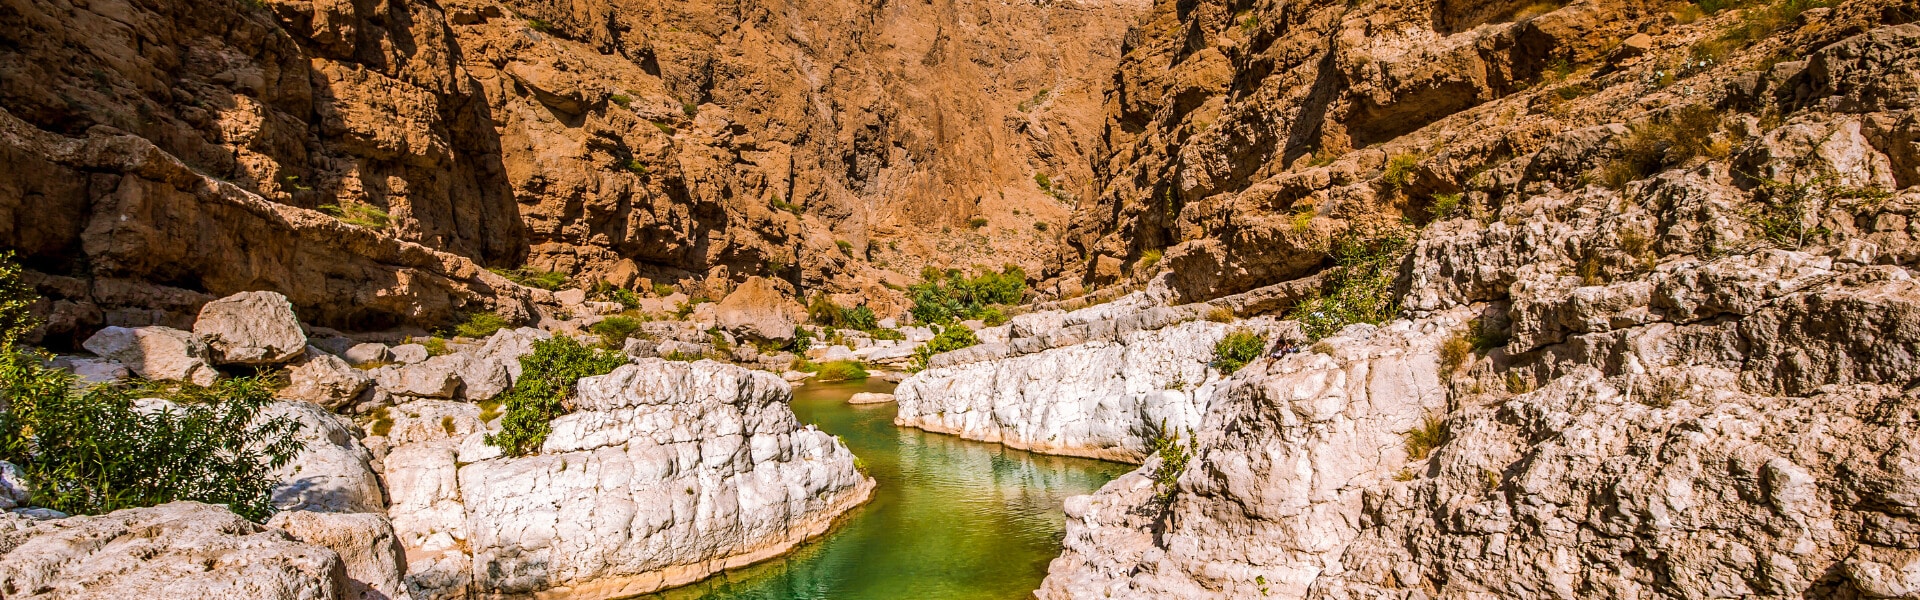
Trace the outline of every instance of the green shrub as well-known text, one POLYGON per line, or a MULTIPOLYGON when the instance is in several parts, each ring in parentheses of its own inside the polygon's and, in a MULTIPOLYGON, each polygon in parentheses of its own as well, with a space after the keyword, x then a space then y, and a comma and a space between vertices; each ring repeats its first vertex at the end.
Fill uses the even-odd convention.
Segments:
POLYGON ((624 94, 613 94, 609 96, 609 101, 622 107, 627 107, 631 105, 632 101, 632 97, 624 94))
POLYGON ((1157 264, 1163 259, 1163 251, 1158 249, 1151 249, 1143 252, 1136 263, 1134 269, 1135 273, 1141 273, 1152 274, 1157 264))
POLYGON ((260 420, 259 413, 272 402, 273 389, 260 378, 227 379, 207 388, 189 385, 171 389, 137 386, 94 386, 80 390, 72 373, 43 366, 45 354, 17 344, 36 324, 28 308, 37 299, 9 253, 0 253, 0 402, 9 408, 0 414, 0 458, 19 466, 33 493, 28 504, 75 514, 97 514, 182 500, 224 504, 243 517, 262 523, 273 514, 270 492, 278 481, 271 473, 289 462, 303 447, 295 436, 301 424, 287 415, 260 420), (157 395, 176 402, 175 408, 155 411, 135 410, 134 399, 157 395))
POLYGON ((1160 463, 1151 475, 1156 485, 1155 503, 1163 509, 1169 506, 1177 495, 1178 476, 1185 470, 1194 454, 1190 439, 1184 441, 1177 431, 1170 436, 1166 432, 1166 425, 1164 419, 1160 426, 1160 431, 1148 443, 1148 449, 1151 454, 1160 458, 1160 463))
POLYGON ((502 397, 506 409, 499 433, 486 435, 485 442, 499 448, 508 456, 522 456, 537 453, 551 430, 551 419, 566 413, 562 402, 572 394, 578 379, 606 374, 629 362, 626 356, 618 353, 586 348, 571 338, 562 335, 534 342, 533 352, 521 358, 522 375, 502 397))
POLYGON ((1008 319, 1003 310, 998 306, 989 306, 980 313, 977 318, 981 320, 986 327, 994 327, 1004 324, 1008 319))
POLYGON ((1224 306, 1217 306, 1208 310, 1205 317, 1207 321, 1218 323, 1231 323, 1235 318, 1235 314, 1232 308, 1224 306))
POLYGON ((968 219, 968 226, 973 229, 979 229, 984 227, 989 223, 988 219, 981 217, 976 217, 968 219))
POLYGON ((391 223, 391 218, 389 214, 378 207, 367 204, 350 204, 343 206, 335 204, 328 204, 317 207, 320 211, 334 217, 344 223, 370 229, 379 230, 387 228, 391 223))
POLYGON ((510 323, 496 314, 488 312, 476 312, 471 314, 462 322, 454 326, 451 331, 452 335, 471 338, 485 338, 492 335, 501 329, 509 327, 510 323))
POLYGON ((1051 179, 1046 173, 1042 173, 1036 172, 1034 176, 1034 180, 1037 186, 1043 191, 1051 191, 1053 186, 1051 179))
POLYGON ((443 356, 453 353, 449 347, 446 339, 437 336, 422 340, 415 340, 426 349, 429 356, 443 356))
POLYGON ((1404 188, 1412 183, 1413 173, 1419 162, 1420 158, 1417 154, 1400 154, 1391 157, 1383 170, 1382 179, 1390 188, 1396 190, 1404 188))
POLYGON ((843 360, 829 362, 818 365, 816 379, 823 382, 855 380, 860 380, 868 378, 869 374, 860 362, 843 360))
POLYGON ((1224 374, 1232 374, 1247 364, 1259 358, 1265 350, 1266 340, 1263 335, 1246 329, 1238 329, 1229 333, 1217 342, 1214 348, 1214 357, 1210 364, 1224 374))
POLYGON ((807 309, 808 319, 812 323, 837 329, 849 329, 870 332, 877 329, 877 317, 870 307, 864 305, 848 309, 835 304, 825 293, 815 294, 807 309))
POLYGON ((1024 298, 1027 289, 1025 272, 1016 265, 1007 265, 999 272, 986 271, 976 277, 966 278, 958 269, 940 270, 930 267, 921 272, 922 281, 909 287, 906 294, 915 304, 910 311, 916 320, 923 323, 944 324, 956 321, 980 318, 988 307, 995 304, 1015 305, 1024 298))
POLYGON ((905 335, 901 332, 894 329, 876 328, 868 332, 871 337, 876 340, 881 340, 896 341, 905 339, 905 335))
POLYGON ((785 200, 780 197, 776 196, 771 199, 771 206, 777 210, 788 212, 795 215, 801 215, 802 209, 798 206, 785 200))
POLYGON ((1451 218, 1460 207, 1464 196, 1460 194, 1438 194, 1433 196, 1429 209, 1430 219, 1434 221, 1441 221, 1451 218))
POLYGON ((1037 231, 1041 232, 1045 232, 1049 230, 1049 224, 1041 221, 1037 221, 1033 224, 1033 228, 1037 231))
POLYGON ((542 32, 549 32, 554 28, 551 24, 543 20, 537 19, 529 19, 525 22, 529 28, 535 31, 542 32))
POLYGON ((1439 348, 1441 370, 1443 374, 1450 375, 1456 372, 1467 363, 1473 349, 1469 336, 1466 332, 1457 332, 1441 344, 1439 348))
POLYGON ((675 289, 672 285, 664 283, 656 283, 652 285, 651 292, 657 297, 664 297, 669 296, 675 293, 675 289))
POLYGON ((956 325, 952 325, 943 329, 933 338, 916 350, 912 364, 912 369, 916 372, 927 368, 930 358, 935 355, 972 346, 978 344, 979 340, 970 329, 956 325))
POLYGON ((596 285, 594 296, 602 301, 614 302, 622 305, 623 309, 631 310, 638 307, 641 303, 642 299, 639 294, 631 290, 616 287, 603 282, 596 285))
POLYGON ((1327 274, 1330 291, 1316 295, 1298 304, 1289 312, 1288 317, 1301 322, 1309 339, 1316 340, 1333 334, 1350 324, 1359 323, 1379 324, 1392 318, 1399 311, 1392 287, 1400 258, 1411 242, 1404 233, 1396 228, 1367 233, 1350 231, 1335 240, 1333 254, 1338 266, 1327 274))
POLYGON ((1485 354, 1494 349, 1505 347, 1509 343, 1511 335, 1508 331, 1491 327, 1480 320, 1476 319, 1469 323, 1469 341, 1474 352, 1480 354, 1485 354))
POLYGON ((600 337, 602 346, 611 349, 618 349, 623 347, 626 340, 635 336, 640 330, 642 326, 641 320, 625 316, 616 315, 606 317, 589 327, 590 332, 600 337))

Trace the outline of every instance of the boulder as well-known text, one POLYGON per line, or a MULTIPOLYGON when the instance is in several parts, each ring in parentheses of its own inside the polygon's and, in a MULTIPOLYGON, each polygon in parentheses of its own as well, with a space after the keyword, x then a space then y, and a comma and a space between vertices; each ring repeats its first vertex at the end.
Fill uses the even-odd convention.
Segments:
POLYGON ((83 347, 96 354, 124 365, 140 376, 149 380, 184 381, 204 386, 212 385, 219 373, 207 362, 208 347, 189 332, 162 326, 132 327, 105 327, 83 343, 83 347))
POLYGON ((307 348, 307 338, 291 304, 284 295, 274 292, 244 292, 208 303, 202 308, 194 325, 194 331, 211 349, 214 362, 221 364, 267 365, 287 362, 299 356, 307 348))
POLYGON ((340 598, 347 585, 342 557, 330 548, 295 541, 282 531, 263 528, 220 506, 191 502, 175 502, 154 507, 119 510, 105 515, 34 521, 14 514, 0 515, 0 589, 11 599, 129 599, 244 598, 252 600, 314 600, 340 598))
POLYGON ((25 506, 31 495, 25 476, 18 466, 10 462, 0 461, 0 510, 9 510, 19 507, 25 506))
POLYGON ((412 343, 392 347, 389 351, 391 360, 406 365, 420 363, 431 357, 424 345, 412 343))
POLYGON ((327 512, 380 512, 386 505, 380 482, 371 465, 372 453, 357 440, 351 425, 319 406, 308 402, 278 402, 262 411, 262 419, 288 415, 302 425, 296 436, 303 445, 302 451, 274 474, 279 482, 271 492, 276 509, 327 512))
MULTIPOLYGON (((360 343, 349 348, 340 356, 352 365, 394 361, 393 356, 386 345, 377 343, 360 343)), ((424 352, 424 347, 420 349, 424 352)))
POLYGON ((343 359, 314 348, 295 365, 290 374, 290 385, 279 392, 278 397, 290 400, 311 402, 330 410, 335 410, 355 400, 371 383, 371 378, 363 372, 353 368, 343 359))
POLYGON ((391 394, 427 398, 452 398, 459 391, 461 382, 460 372, 469 367, 470 357, 463 354, 452 354, 429 358, 416 364, 382 367, 371 372, 380 388, 391 394))
POLYGON ((404 553, 390 522, 383 516, 366 513, 323 513, 303 511, 285 511, 277 514, 268 521, 267 525, 285 532, 298 541, 330 549, 338 554, 345 567, 345 586, 343 600, 388 600, 408 597, 402 578, 405 570, 404 553))
POLYGON ((60 356, 50 362, 50 366, 72 372, 81 384, 97 384, 112 383, 130 377, 131 371, 123 365, 113 360, 78 356, 60 356))
POLYGON ((859 392, 849 398, 848 404, 876 404, 894 402, 895 398, 893 394, 885 393, 859 392))
POLYGON ((720 327, 755 338, 782 341, 792 339, 796 315, 804 311, 800 305, 782 294, 770 281, 757 276, 750 278, 732 291, 715 308, 714 317, 720 327))

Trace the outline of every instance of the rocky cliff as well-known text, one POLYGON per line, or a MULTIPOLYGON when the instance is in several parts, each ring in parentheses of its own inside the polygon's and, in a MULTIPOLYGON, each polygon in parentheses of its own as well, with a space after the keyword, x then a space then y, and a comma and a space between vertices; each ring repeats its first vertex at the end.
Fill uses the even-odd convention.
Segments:
POLYGON ((357 330, 440 323, 459 313, 491 310, 512 319, 529 318, 528 292, 481 271, 483 267, 560 271, 572 286, 670 284, 691 296, 719 297, 750 275, 769 275, 787 295, 860 291, 887 312, 899 309, 881 282, 903 282, 923 264, 1024 263, 1035 273, 1050 260, 1073 198, 1092 189, 1086 157, 1098 135, 1099 97, 1126 28, 1145 4, 1130 2, 740 5, 708 2, 266 1, 86 2, 19 0, 0 5, 0 146, 8 171, 0 185, 0 243, 18 249, 40 278, 55 339, 82 339, 97 326, 186 322, 201 303, 237 291, 268 289, 286 294, 314 323, 357 330))

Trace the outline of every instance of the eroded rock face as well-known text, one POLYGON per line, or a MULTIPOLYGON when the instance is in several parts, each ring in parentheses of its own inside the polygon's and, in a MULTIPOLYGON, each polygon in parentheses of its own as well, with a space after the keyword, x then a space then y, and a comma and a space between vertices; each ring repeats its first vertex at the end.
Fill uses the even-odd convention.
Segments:
POLYGON ((397 600, 409 597, 402 581, 404 562, 403 551, 389 522, 384 516, 363 513, 351 514, 296 511, 277 512, 268 522, 268 526, 285 532, 296 540, 332 550, 339 555, 344 567, 344 586, 342 600, 397 600))
POLYGON ((129 598, 255 598, 271 600, 337 600, 345 597, 345 568, 340 555, 324 546, 293 541, 285 533, 253 524, 221 507, 191 502, 177 502, 154 507, 122 510, 105 515, 34 521, 11 514, 0 514, 0 565, 0 583, 12 598, 124 599, 129 598))
POLYGON ((299 320, 285 296, 274 292, 245 292, 208 303, 201 310, 194 326, 194 333, 211 348, 214 362, 221 364, 266 365, 286 362, 300 355, 307 348, 307 338, 299 320))
POLYGON ((826 530, 834 517, 865 500, 874 483, 853 468, 853 456, 831 436, 797 423, 786 405, 788 385, 777 376, 707 361, 691 363, 644 359, 606 375, 582 380, 568 415, 556 419, 540 455, 509 459, 482 441, 489 430, 472 405, 428 400, 393 407, 393 448, 385 460, 386 480, 394 498, 390 513, 409 560, 408 585, 417 598, 459 597, 467 593, 553 593, 585 598, 623 597, 692 581, 719 570, 768 558, 826 530))
POLYGON ((722 300, 716 307, 716 316, 719 326, 731 331, 767 340, 792 340, 796 318, 804 314, 803 309, 763 278, 753 276, 722 300))
POLYGON ((289 371, 290 385, 277 394, 281 398, 315 403, 329 410, 337 409, 354 401, 371 385, 372 381, 365 373, 351 367, 346 360, 310 347, 308 353, 289 371))
POLYGON ((264 410, 261 417, 290 416, 302 425, 296 437, 303 443, 303 450, 275 474, 281 483, 273 489, 273 502, 277 510, 349 513, 384 512, 387 503, 382 485, 372 466, 372 454, 359 440, 352 426, 322 407, 308 402, 279 402, 264 410))

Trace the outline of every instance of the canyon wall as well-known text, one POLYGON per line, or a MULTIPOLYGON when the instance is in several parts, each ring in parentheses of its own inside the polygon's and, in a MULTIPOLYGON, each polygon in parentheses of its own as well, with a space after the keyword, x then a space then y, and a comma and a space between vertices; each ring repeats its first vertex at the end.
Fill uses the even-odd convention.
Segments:
POLYGON ((1037 273, 1052 260, 1072 202, 1092 189, 1087 157, 1099 133, 1099 98, 1126 29, 1145 5, 1131 2, 860 4, 839 3, 375 1, 127 1, 9 0, 0 7, 0 117, 8 174, 0 184, 0 239, 38 273, 57 337, 82 335, 100 325, 178 322, 211 297, 257 288, 283 292, 318 324, 350 329, 433 323, 479 309, 524 317, 526 295, 476 271, 482 267, 561 271, 573 285, 667 283, 692 296, 718 297, 751 275, 769 275, 787 294, 856 293, 898 312, 898 294, 879 285, 906 283, 924 264, 961 267, 1018 263, 1037 273))

